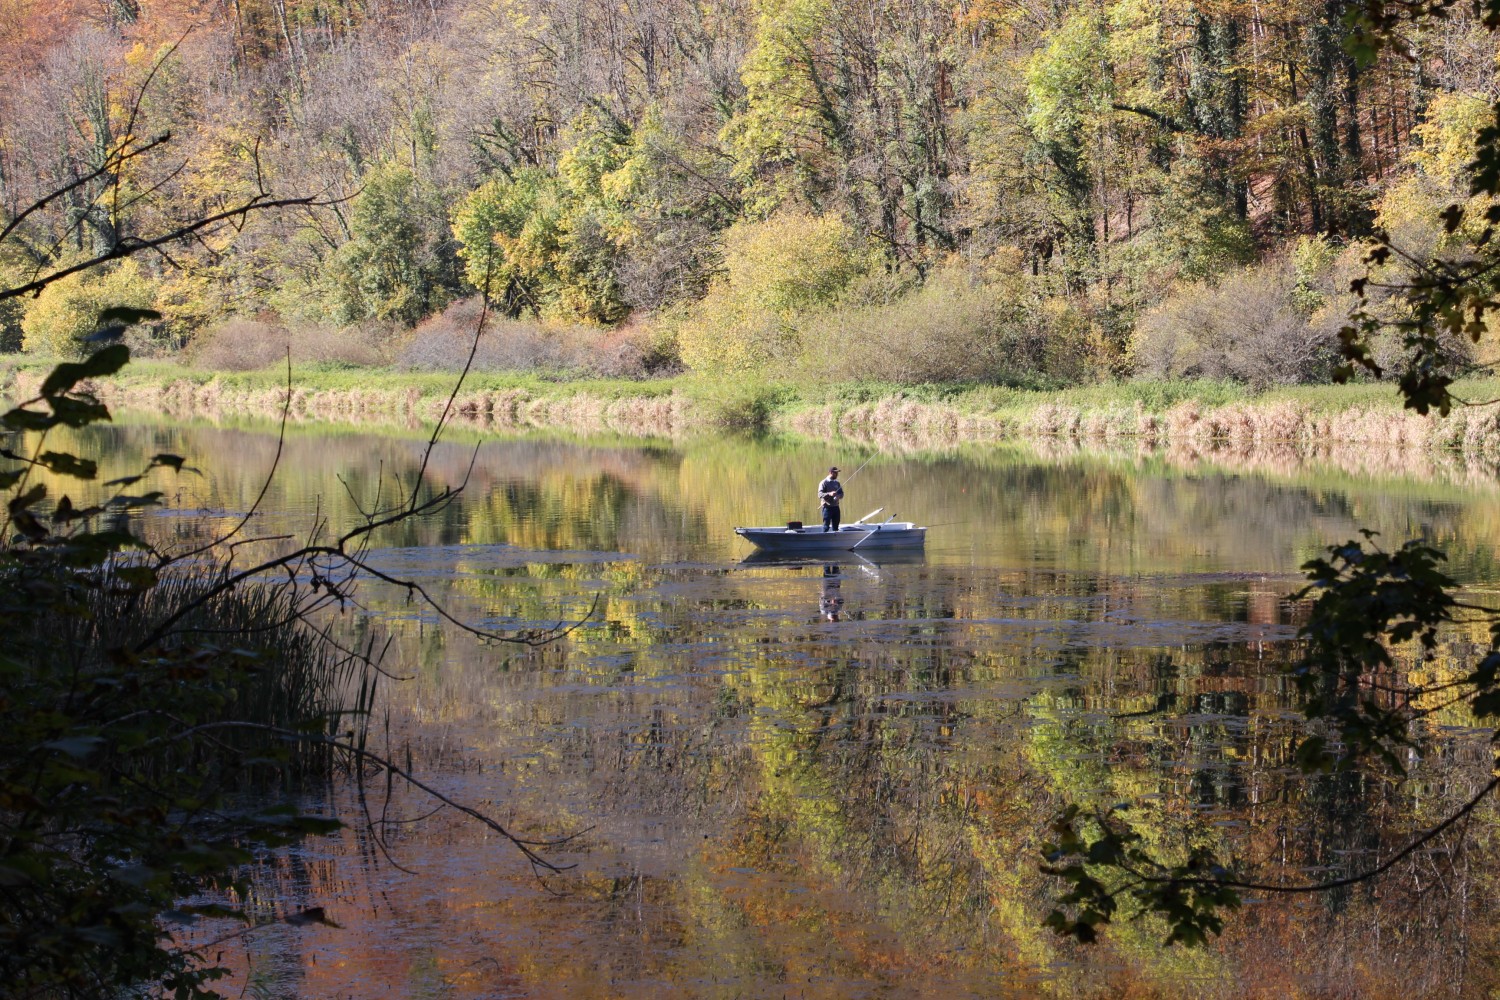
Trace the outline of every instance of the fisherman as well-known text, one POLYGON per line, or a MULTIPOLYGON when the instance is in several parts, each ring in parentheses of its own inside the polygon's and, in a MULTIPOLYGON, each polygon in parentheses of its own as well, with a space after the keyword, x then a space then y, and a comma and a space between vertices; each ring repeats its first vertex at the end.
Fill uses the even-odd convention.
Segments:
POLYGON ((823 530, 837 532, 840 528, 840 503, 844 495, 844 490, 837 477, 840 470, 835 466, 830 468, 828 475, 818 486, 818 495, 822 510, 823 530))

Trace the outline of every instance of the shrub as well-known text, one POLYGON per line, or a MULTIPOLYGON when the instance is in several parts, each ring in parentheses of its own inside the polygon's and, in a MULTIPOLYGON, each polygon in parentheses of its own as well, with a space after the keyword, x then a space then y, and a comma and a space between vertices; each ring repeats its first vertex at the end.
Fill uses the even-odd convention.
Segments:
POLYGON ((798 326, 809 316, 833 306, 843 291, 868 268, 870 255, 850 226, 839 217, 786 213, 762 222, 742 222, 726 232, 724 240, 724 273, 679 330, 679 346, 684 363, 693 369, 716 374, 751 371, 794 361, 802 352, 804 339, 798 326))
POLYGON ((97 319, 101 312, 110 307, 150 309, 155 299, 153 286, 142 274, 133 261, 126 261, 109 270, 97 269, 79 273, 52 283, 27 307, 22 323, 24 351, 59 357, 82 357, 87 346, 84 339, 95 331, 97 319))
POLYGON ((938 270, 919 288, 885 302, 871 301, 867 286, 861 286, 858 302, 805 321, 806 352, 802 362, 804 369, 839 380, 872 379, 907 385, 932 382, 992 382, 1013 385, 1036 385, 1052 380, 1076 380, 1089 375, 1089 322, 1063 299, 1035 300, 1016 277, 990 283, 975 280, 962 267, 951 265, 938 270))
POLYGON ((788 386, 753 377, 738 377, 699 380, 689 388, 696 404, 695 412, 704 424, 726 430, 759 431, 766 428, 774 411, 793 397, 793 390, 788 386))
MULTIPOLYGON (((476 371, 520 371, 565 372, 610 377, 637 378, 657 371, 662 359, 648 330, 628 327, 606 330, 580 324, 530 323, 490 314, 473 359, 476 371)), ((405 341, 395 358, 397 366, 410 370, 455 372, 461 370, 469 356, 482 308, 482 299, 473 297, 460 301, 418 326, 405 341)))
POLYGON ((381 339, 368 327, 337 328, 314 324, 300 324, 289 327, 274 323, 244 318, 235 318, 200 338, 193 345, 190 358, 197 367, 219 371, 243 371, 256 370, 284 362, 289 349, 293 362, 359 366, 380 365, 384 360, 374 341, 381 339))
POLYGON ((1292 268, 1281 261, 1233 272, 1215 285, 1199 283, 1186 286, 1137 322, 1132 347, 1137 374, 1157 378, 1229 378, 1258 387, 1328 381, 1337 362, 1337 330, 1343 319, 1334 305, 1326 305, 1311 316, 1298 307, 1299 281, 1292 268))

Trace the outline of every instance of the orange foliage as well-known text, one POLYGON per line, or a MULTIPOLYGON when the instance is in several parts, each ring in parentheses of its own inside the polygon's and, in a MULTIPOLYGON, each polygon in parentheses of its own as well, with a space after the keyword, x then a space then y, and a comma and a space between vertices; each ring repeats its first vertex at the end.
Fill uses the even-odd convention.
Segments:
POLYGON ((96 22, 97 7, 82 0, 57 0, 53 3, 43 5, 30 0, 0 0, 0 74, 9 79, 31 72, 39 66, 51 48, 79 26, 96 22))

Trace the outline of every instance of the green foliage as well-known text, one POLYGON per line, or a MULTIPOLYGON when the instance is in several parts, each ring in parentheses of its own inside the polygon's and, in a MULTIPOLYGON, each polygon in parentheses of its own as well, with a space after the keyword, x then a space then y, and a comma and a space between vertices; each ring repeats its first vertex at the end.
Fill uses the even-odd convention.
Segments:
POLYGON ((607 323, 622 319, 627 310, 616 272, 618 258, 629 231, 625 218, 631 198, 638 188, 640 164, 630 159, 630 135, 607 125, 587 112, 571 124, 572 145, 561 156, 555 173, 533 166, 487 183, 470 194, 455 212, 453 232, 461 244, 468 283, 493 295, 507 314, 514 316, 526 309, 540 315, 607 323))
POLYGON ((1071 162, 1082 156, 1087 137, 1099 127, 1099 116, 1107 110, 1112 94, 1112 78, 1098 74, 1095 56, 1108 41, 1106 26, 1092 10, 1075 11, 1050 35, 1047 45, 1034 56, 1027 70, 1029 105, 1026 118, 1034 136, 1046 148, 1062 151, 1071 162))
POLYGON ((362 191, 354 201, 349 225, 351 238, 334 254, 330 264, 334 318, 349 324, 367 319, 392 321, 409 327, 446 303, 456 290, 457 270, 451 247, 434 225, 429 232, 427 220, 441 218, 441 210, 432 204, 433 194, 425 189, 416 175, 404 167, 388 164, 367 173, 362 191))
POLYGON ((1309 719, 1333 723, 1342 745, 1336 753, 1322 736, 1313 736, 1300 743, 1297 762, 1310 771, 1345 767, 1372 753, 1397 774, 1405 770, 1394 748, 1412 745, 1408 727, 1412 710, 1399 699, 1387 699, 1372 681, 1395 681, 1393 646, 1416 640, 1424 660, 1436 648, 1438 627, 1454 620, 1459 604, 1450 592, 1456 583, 1439 569, 1444 554, 1419 541, 1409 541, 1393 554, 1353 541, 1329 548, 1330 558, 1313 559, 1302 567, 1311 582, 1294 599, 1317 595, 1306 624, 1298 632, 1307 642, 1303 658, 1290 669, 1309 719))
POLYGON ((719 134, 734 158, 733 175, 742 184, 752 217, 766 217, 794 198, 798 189, 813 182, 822 165, 814 161, 842 143, 847 154, 847 136, 841 133, 841 109, 808 42, 822 34, 832 10, 827 0, 764 0, 756 5, 754 44, 739 73, 746 89, 745 107, 719 134), (820 136, 829 141, 826 147, 816 139, 820 136))
POLYGON ((25 351, 56 357, 80 357, 90 347, 85 339, 96 331, 101 312, 112 305, 148 310, 154 303, 154 289, 133 261, 125 261, 110 269, 95 269, 78 273, 51 284, 27 306, 22 325, 25 351))
POLYGON ((1210 850, 1190 848, 1184 861, 1166 865, 1141 845, 1142 837, 1121 820, 1130 810, 1123 806, 1086 817, 1076 804, 1063 811, 1051 824, 1056 840, 1043 846, 1043 872, 1061 879, 1072 888, 1057 899, 1061 907, 1050 912, 1043 923, 1056 933, 1086 944, 1096 942, 1100 927, 1116 917, 1122 898, 1135 908, 1124 915, 1136 917, 1149 913, 1164 919, 1170 929, 1164 944, 1202 945, 1223 931, 1223 912, 1239 907, 1239 894, 1224 882, 1227 872, 1210 850))
POLYGON ((1325 304, 1327 296, 1321 287, 1324 278, 1334 266, 1340 254, 1340 249, 1325 234, 1300 238, 1293 246, 1289 257, 1295 283, 1292 295, 1293 304, 1305 314, 1312 314, 1325 304))
POLYGON ((465 262, 466 279, 475 288, 492 296, 514 315, 524 306, 539 311, 539 287, 532 275, 534 248, 555 251, 556 212, 541 210, 545 194, 551 205, 549 177, 541 170, 530 169, 511 177, 493 180, 473 191, 457 209, 454 219, 454 234, 462 246, 458 253, 465 262))
POLYGON ((1248 221, 1237 216, 1230 205, 1225 204, 1220 185, 1207 175, 1206 165, 1196 160, 1181 164, 1169 177, 1156 206, 1153 234, 1153 259, 1169 265, 1175 264, 1181 277, 1188 280, 1211 279, 1253 261, 1256 249, 1248 221))
POLYGON ((1110 74, 1098 72, 1095 56, 1106 43, 1103 24, 1094 11, 1082 10, 1071 13, 1027 66, 1026 77, 1028 105, 1025 119, 1049 175, 1044 188, 1049 214, 1057 219, 1057 234, 1071 286, 1077 288, 1089 279, 1096 262, 1096 215, 1098 210, 1092 177, 1096 160, 1108 154, 1106 131, 1114 81, 1110 74))

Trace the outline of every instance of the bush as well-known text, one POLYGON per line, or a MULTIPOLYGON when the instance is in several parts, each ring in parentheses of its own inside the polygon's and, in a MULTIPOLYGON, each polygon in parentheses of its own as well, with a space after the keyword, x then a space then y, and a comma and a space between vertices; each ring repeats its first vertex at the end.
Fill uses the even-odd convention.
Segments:
POLYGON ((703 424, 724 430, 747 431, 764 431, 768 426, 773 412, 793 399, 795 394, 790 386, 753 377, 705 379, 691 383, 688 390, 694 399, 697 417, 703 424))
POLYGON ((389 164, 371 171, 364 179, 364 188, 352 204, 349 241, 335 253, 329 272, 336 318, 346 324, 375 318, 408 327, 452 299, 459 282, 458 262, 445 230, 446 219, 433 191, 426 188, 410 170, 389 164))
MULTIPOLYGON (((628 326, 606 331, 591 326, 553 323, 530 323, 489 314, 473 360, 477 371, 533 371, 584 374, 603 377, 639 378, 658 372, 665 362, 648 331, 628 326)), ((469 356, 482 309, 482 299, 475 296, 455 303, 442 313, 417 326, 395 356, 397 366, 410 370, 455 372, 462 369, 469 356)))
POLYGON ((1059 299, 1035 300, 1016 277, 990 283, 974 280, 962 267, 951 265, 935 272, 923 286, 882 303, 861 285, 858 302, 805 321, 806 351, 803 368, 835 380, 878 380, 906 385, 934 382, 986 382, 1031 386, 1051 381, 1075 381, 1090 375, 1089 322, 1069 302, 1059 299))
POLYGON ((372 366, 382 364, 384 359, 375 342, 382 339, 370 327, 336 328, 313 324, 301 324, 289 327, 274 323, 237 317, 195 341, 191 351, 192 363, 201 368, 218 371, 242 371, 257 370, 284 362, 289 349, 293 362, 357 366, 372 366))
POLYGON ((1137 322, 1132 347, 1137 374, 1154 378, 1234 379, 1258 387, 1328 381, 1337 363, 1337 330, 1343 323, 1342 301, 1328 302, 1309 316, 1296 302, 1307 294, 1307 286, 1287 263, 1278 262, 1233 272, 1215 285, 1203 283, 1187 285, 1137 322))
POLYGON ((109 270, 100 268, 76 274, 52 283, 27 307, 22 323, 23 350, 63 358, 82 357, 87 347, 84 338, 95 332, 98 316, 105 308, 120 307, 147 309, 154 305, 154 288, 133 261, 127 261, 109 270))
POLYGON ((684 363, 692 369, 716 374, 753 371, 794 362, 801 354, 805 340, 798 326, 809 316, 832 307, 850 283, 868 270, 870 255, 850 226, 838 217, 788 213, 760 222, 742 222, 726 232, 724 240, 724 274, 679 329, 679 347, 684 363))

